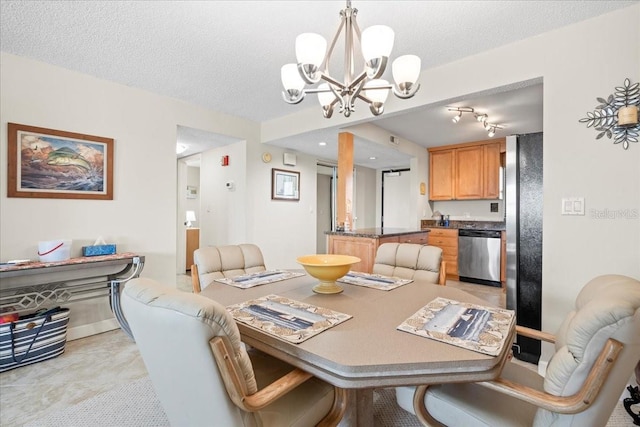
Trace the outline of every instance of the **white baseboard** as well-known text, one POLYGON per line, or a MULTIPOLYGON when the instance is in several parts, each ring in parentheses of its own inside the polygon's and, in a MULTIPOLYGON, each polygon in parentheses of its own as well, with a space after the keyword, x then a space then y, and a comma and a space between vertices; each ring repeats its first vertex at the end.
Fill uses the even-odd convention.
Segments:
POLYGON ((78 326, 68 329, 67 334, 67 341, 78 339, 97 334, 117 329, 120 327, 116 319, 112 318, 97 322, 78 326))

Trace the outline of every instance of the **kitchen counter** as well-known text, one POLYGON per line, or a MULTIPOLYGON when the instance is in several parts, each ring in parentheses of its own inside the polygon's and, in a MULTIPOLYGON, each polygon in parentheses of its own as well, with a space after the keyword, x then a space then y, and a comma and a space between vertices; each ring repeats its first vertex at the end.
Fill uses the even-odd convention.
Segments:
POLYGON ((331 235, 340 235, 354 237, 377 238, 401 236, 405 235, 428 232, 428 230, 420 229, 385 228, 368 228, 366 229, 360 229, 348 231, 328 231, 324 234, 331 235))
POLYGON ((421 229, 430 228, 455 229, 471 229, 486 230, 505 231, 506 227, 505 222, 485 221, 450 221, 450 225, 448 227, 436 225, 438 221, 436 220, 421 220, 421 229))
POLYGON ((360 272, 371 273, 375 260, 377 249, 381 244, 388 243, 406 243, 427 244, 428 238, 429 230, 425 230, 394 228, 371 228, 367 229, 360 229, 349 231, 330 231, 325 233, 328 237, 328 252, 331 254, 338 254, 349 255, 358 257, 361 261, 351 266, 351 270, 360 272))

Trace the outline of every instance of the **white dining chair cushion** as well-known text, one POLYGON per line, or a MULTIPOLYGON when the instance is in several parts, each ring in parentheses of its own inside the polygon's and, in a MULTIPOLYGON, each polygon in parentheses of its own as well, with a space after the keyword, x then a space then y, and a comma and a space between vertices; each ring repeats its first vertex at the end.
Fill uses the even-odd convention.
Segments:
POLYGON ((560 396, 573 395, 581 386, 591 366, 598 356, 602 347, 608 338, 617 339, 622 342, 633 342, 640 343, 640 336, 626 335, 634 332, 632 328, 623 326, 632 323, 635 312, 640 305, 640 284, 636 292, 629 292, 629 285, 634 280, 624 276, 607 275, 598 277, 586 284, 576 299, 575 308, 565 319, 556 336, 556 353, 549 361, 544 386, 546 392, 560 396))
POLYGON ((253 349, 247 351, 240 341, 240 335, 235 322, 224 306, 215 301, 199 295, 179 291, 145 278, 137 278, 129 281, 123 290, 122 307, 125 315, 129 322, 135 339, 156 392, 171 425, 186 426, 301 427, 315 425, 329 413, 334 401, 334 387, 316 378, 311 378, 274 402, 255 412, 246 412, 234 404, 228 394, 209 343, 215 337, 222 337, 233 351, 232 355, 245 382, 241 385, 247 394, 252 394, 294 369, 291 365, 253 349))
MULTIPOLYGON (((501 423, 493 419, 488 423, 477 421, 488 417, 509 415, 520 420, 524 414, 531 414, 524 406, 530 406, 536 415, 526 425, 537 427, 548 427, 605 426, 640 356, 640 281, 628 277, 616 275, 605 275, 595 278, 586 284, 576 298, 575 309, 568 314, 556 334, 555 354, 550 358, 545 375, 534 388, 555 396, 571 396, 580 390, 607 340, 612 339, 622 344, 622 348, 600 390, 598 395, 588 408, 575 414, 561 414, 523 403, 502 393, 472 384, 449 384, 428 387, 426 399, 427 410, 437 419, 447 425, 519 425, 519 421, 501 423), (504 407, 510 408, 509 413, 504 413, 504 407), (496 406, 485 402, 500 402, 496 406), (454 413, 468 411, 468 415, 454 413), (462 422, 458 421, 463 417, 470 417, 462 422)), ((528 385, 524 379, 533 372, 514 361, 506 365, 501 376, 514 382, 528 385)), ((404 392, 397 397, 406 400, 398 403, 405 409, 412 406, 413 394, 404 392), (409 394, 412 401, 406 401, 409 394)))
POLYGON ((372 273, 392 277, 425 281, 429 283, 438 283, 439 279, 439 273, 442 257, 442 249, 434 246, 406 243, 383 243, 378 247, 372 273))
MULTIPOLYGON (((334 397, 334 390, 332 386, 314 377, 306 381, 292 392, 285 395, 255 414, 260 420, 262 426, 291 426, 302 427, 314 425, 327 414, 333 405, 334 397)), ((261 389, 292 370, 291 365, 258 351, 250 350, 249 354, 254 368, 257 385, 261 389)))
MULTIPOLYGON (((185 316, 185 322, 189 322, 189 327, 197 327, 207 331, 211 337, 220 336, 226 336, 233 349, 233 355, 239 367, 246 382, 247 393, 252 394, 258 390, 251 361, 241 340, 239 331, 236 323, 232 316, 228 313, 225 307, 213 300, 207 300, 208 303, 205 310, 200 299, 189 293, 176 291, 168 294, 166 287, 152 286, 153 280, 145 278, 138 278, 128 282, 123 292, 131 298, 123 298, 123 305, 142 304, 153 307, 163 308, 167 310, 179 312, 185 316), (186 316, 192 317, 196 322, 190 321, 186 316)), ((158 318, 158 324, 153 331, 138 331, 143 341, 145 334, 162 333, 162 319, 158 318)), ((137 316, 145 312, 141 310, 132 311, 131 316, 137 316)), ((199 340, 204 347, 209 348, 208 340, 199 340)), ((210 351, 205 352, 211 362, 215 363, 210 351)), ((156 311, 148 311, 148 316, 152 313, 159 313, 156 311)), ((197 363, 191 358, 188 363, 197 363)), ((168 345, 174 346, 178 343, 168 343, 168 345)), ((189 358, 198 356, 192 353, 189 358)), ((162 353, 162 348, 157 350, 162 353)), ((194 334, 198 338, 200 335, 194 334)))
POLYGON ((240 245, 213 246, 203 247, 194 251, 194 262, 197 266, 198 270, 198 276, 201 290, 205 288, 217 279, 228 278, 264 271, 266 270, 262 253, 258 246, 251 244, 239 244, 240 245))
MULTIPOLYGON (((451 426, 477 427, 475 426, 488 427, 504 426, 515 427, 531 427, 537 408, 518 400, 469 383, 465 384, 443 385, 430 389, 425 401, 429 413, 445 425, 451 426)), ((537 389, 542 386, 542 377, 527 367, 511 363, 505 365, 502 375, 503 377, 537 389)), ((416 387, 397 387, 396 396, 399 406, 411 413, 415 414, 413 406, 413 394, 416 387)))

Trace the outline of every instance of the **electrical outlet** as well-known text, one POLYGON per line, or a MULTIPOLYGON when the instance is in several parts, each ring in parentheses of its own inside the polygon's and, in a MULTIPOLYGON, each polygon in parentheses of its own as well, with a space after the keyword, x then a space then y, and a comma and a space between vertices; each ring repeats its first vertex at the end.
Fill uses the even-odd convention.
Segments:
POLYGON ((499 208, 498 207, 498 203, 496 202, 490 204, 490 212, 498 212, 499 208))

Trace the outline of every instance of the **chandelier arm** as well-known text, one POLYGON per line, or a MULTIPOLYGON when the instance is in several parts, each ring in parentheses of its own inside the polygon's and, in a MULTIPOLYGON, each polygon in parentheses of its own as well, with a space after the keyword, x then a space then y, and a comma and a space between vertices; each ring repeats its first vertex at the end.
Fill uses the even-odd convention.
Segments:
POLYGON ((342 90, 349 89, 348 87, 343 84, 343 83, 336 80, 328 74, 322 73, 321 78, 331 84, 329 85, 332 86, 336 86, 340 88, 342 90))
POLYGON ((344 52, 344 80, 346 85, 350 87, 354 74, 354 56, 353 33, 353 22, 354 18, 350 12, 351 9, 347 8, 345 13, 344 52))
POLYGON ((393 92, 396 97, 403 99, 408 99, 414 96, 417 91, 419 90, 420 86, 420 84, 416 84, 418 85, 415 85, 410 89, 408 93, 404 93, 404 92, 398 90, 394 84, 393 88, 393 92))
POLYGON ((357 98, 364 100, 368 103, 369 103, 373 102, 371 101, 365 96, 361 92, 364 86, 364 81, 362 81, 356 88, 351 98, 351 104, 353 107, 353 104, 357 98))
POLYGON ((361 85, 361 83, 367 76, 367 75, 366 71, 362 71, 348 86, 347 89, 350 90, 351 90, 358 85, 361 85))
POLYGON ((329 75, 329 65, 332 54, 338 39, 345 25, 345 21, 346 17, 342 10, 341 13, 341 22, 335 34, 327 51, 323 60, 324 68, 324 74, 329 75))

